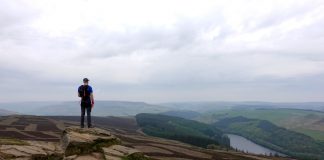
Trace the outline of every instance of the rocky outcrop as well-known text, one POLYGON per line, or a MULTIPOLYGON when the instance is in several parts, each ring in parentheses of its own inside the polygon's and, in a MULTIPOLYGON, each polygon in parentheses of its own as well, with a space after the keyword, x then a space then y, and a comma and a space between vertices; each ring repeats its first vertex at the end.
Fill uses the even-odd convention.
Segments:
POLYGON ((107 160, 146 160, 151 159, 139 151, 133 148, 123 146, 121 140, 113 135, 109 132, 105 130, 97 128, 85 129, 75 127, 71 127, 65 129, 62 134, 61 141, 59 142, 30 141, 26 141, 14 139, 0 139, 0 159, 39 160, 107 160))
POLYGON ((62 150, 58 143, 53 142, 33 141, 24 141, 13 139, 1 139, 10 142, 8 143, 3 143, 0 147, 0 159, 17 159, 22 160, 37 159, 41 159, 39 160, 45 159, 58 160, 63 159, 64 155, 62 150))
POLYGON ((98 128, 84 129, 82 129, 74 127, 75 128, 68 128, 63 132, 62 141, 62 147, 64 151, 65 156, 77 155, 84 154, 88 154, 94 152, 98 152, 103 153, 103 147, 109 147, 113 145, 120 144, 120 140, 113 135, 109 132, 98 128))

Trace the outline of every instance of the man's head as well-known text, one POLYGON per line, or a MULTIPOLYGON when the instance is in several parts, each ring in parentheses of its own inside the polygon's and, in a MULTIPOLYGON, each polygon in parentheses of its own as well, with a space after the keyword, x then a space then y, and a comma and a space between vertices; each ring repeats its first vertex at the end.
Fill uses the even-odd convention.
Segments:
POLYGON ((88 85, 89 79, 88 78, 84 78, 83 81, 84 85, 88 85))

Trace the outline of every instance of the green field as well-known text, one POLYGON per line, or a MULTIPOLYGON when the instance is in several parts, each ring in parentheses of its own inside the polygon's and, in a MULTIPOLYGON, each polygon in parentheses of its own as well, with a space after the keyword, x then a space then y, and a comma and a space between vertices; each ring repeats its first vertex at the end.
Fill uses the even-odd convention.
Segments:
POLYGON ((309 129, 297 128, 292 130, 294 130, 294 131, 305 134, 317 140, 322 141, 324 142, 324 132, 322 131, 313 130, 309 129))
POLYGON ((212 123, 218 121, 219 119, 231 117, 242 116, 249 118, 253 118, 258 119, 267 120, 279 126, 305 134, 315 139, 320 141, 324 141, 324 113, 320 112, 307 110, 291 109, 226 109, 228 110, 223 110, 207 113, 204 114, 196 119, 196 120, 207 123, 212 123))

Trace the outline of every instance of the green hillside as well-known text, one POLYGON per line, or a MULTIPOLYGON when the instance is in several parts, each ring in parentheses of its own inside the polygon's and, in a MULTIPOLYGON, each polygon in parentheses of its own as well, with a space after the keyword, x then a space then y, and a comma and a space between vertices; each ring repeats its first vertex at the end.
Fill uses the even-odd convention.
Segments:
POLYGON ((223 136, 223 132, 215 127, 213 127, 210 125, 191 120, 189 120, 177 117, 167 116, 168 115, 152 114, 143 113, 136 115, 136 120, 138 124, 141 128, 143 132, 149 135, 159 137, 177 140, 194 145, 202 147, 207 147, 207 145, 212 144, 220 145, 225 146, 229 146, 229 140, 227 137, 223 136))
POLYGON ((259 144, 272 149, 297 158, 302 159, 324 159, 324 146, 310 137, 303 134, 288 130, 284 128, 275 125, 268 121, 264 120, 255 119, 251 119, 240 116, 239 117, 225 118, 220 120, 212 125, 217 127, 223 130, 223 132, 231 133, 243 136, 259 144))
POLYGON ((281 127, 301 133, 310 136, 315 139, 320 141, 324 141, 324 113, 322 112, 308 110, 292 109, 253 109, 233 109, 221 110, 204 114, 198 118, 195 118, 199 121, 207 123, 213 123, 219 120, 219 119, 239 116, 243 116, 249 118, 267 120, 281 127))

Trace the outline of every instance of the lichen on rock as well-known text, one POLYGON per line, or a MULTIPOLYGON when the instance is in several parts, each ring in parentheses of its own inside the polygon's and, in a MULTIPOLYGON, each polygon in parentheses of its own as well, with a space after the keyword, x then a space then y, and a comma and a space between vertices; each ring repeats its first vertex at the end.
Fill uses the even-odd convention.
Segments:
POLYGON ((152 159, 140 152, 135 152, 137 153, 133 153, 129 155, 122 157, 122 160, 150 160, 152 159))
POLYGON ((75 127, 64 129, 61 141, 62 147, 66 156, 85 154, 91 153, 94 152, 103 152, 102 147, 108 147, 112 145, 118 144, 122 143, 121 142, 118 138, 111 134, 107 131, 102 129, 96 128, 87 129, 83 129, 75 127))

